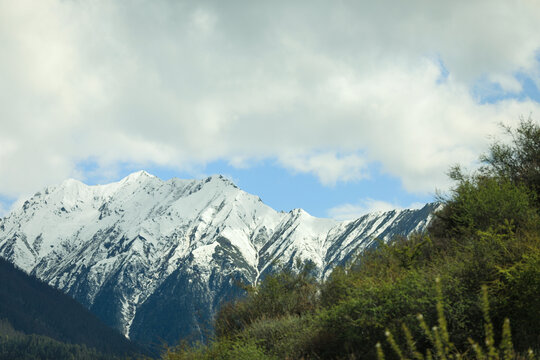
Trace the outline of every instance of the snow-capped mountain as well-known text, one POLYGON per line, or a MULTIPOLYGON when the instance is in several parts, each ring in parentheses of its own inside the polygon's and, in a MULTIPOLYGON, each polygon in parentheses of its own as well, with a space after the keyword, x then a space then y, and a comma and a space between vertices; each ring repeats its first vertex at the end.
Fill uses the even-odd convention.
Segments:
POLYGON ((176 342, 180 337, 193 336, 197 338, 208 332, 211 319, 221 302, 240 295, 235 281, 254 283, 267 272, 271 272, 277 261, 285 266, 295 267, 296 259, 314 261, 321 277, 327 276, 333 267, 343 263, 371 244, 374 238, 390 239, 394 235, 405 235, 426 229, 436 205, 431 203, 419 210, 400 210, 366 215, 356 220, 343 222, 313 217, 299 208, 286 213, 273 210, 256 196, 246 193, 222 176, 213 176, 202 180, 160 179, 142 171, 130 175, 118 182, 105 185, 89 186, 75 180, 67 180, 58 186, 49 187, 37 193, 0 221, 0 255, 52 285, 73 296, 108 324, 118 329, 135 341, 146 342, 176 342))

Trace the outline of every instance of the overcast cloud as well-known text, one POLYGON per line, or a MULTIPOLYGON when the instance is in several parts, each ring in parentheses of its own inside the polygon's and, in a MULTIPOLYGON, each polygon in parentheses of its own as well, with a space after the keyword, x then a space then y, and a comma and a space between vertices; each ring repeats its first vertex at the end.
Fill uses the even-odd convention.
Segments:
POLYGON ((540 117, 539 103, 526 99, 481 103, 473 90, 479 82, 496 84, 509 93, 520 93, 521 85, 514 75, 523 74, 539 84, 540 7, 536 1, 317 1, 118 1, 0 0, 0 194, 13 197, 71 177, 85 178, 83 160, 97 163, 96 171, 113 177, 118 164, 167 166, 188 171, 220 158, 236 166, 248 166, 254 160, 271 159, 294 172, 311 173, 327 185, 369 177, 368 165, 377 161, 385 172, 401 179, 408 192, 429 192, 446 186, 445 170, 453 163, 471 164, 485 148, 488 134, 497 133, 497 122, 516 122, 520 115, 540 117))

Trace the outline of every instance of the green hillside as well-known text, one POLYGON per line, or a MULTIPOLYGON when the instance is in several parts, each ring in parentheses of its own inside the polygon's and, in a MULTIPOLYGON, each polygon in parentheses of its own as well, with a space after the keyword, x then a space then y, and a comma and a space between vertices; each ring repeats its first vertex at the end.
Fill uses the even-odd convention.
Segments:
POLYGON ((83 354, 89 358, 99 358, 96 354, 100 353, 121 356, 138 353, 139 349, 119 333, 105 325, 85 308, 70 297, 18 269, 7 261, 0 259, 0 354, 6 359, 10 358, 75 359, 84 358, 83 354), (38 356, 32 357, 41 351, 50 352, 54 354, 75 354, 74 357, 44 357, 38 356), (29 353, 17 351, 34 349, 29 353))
POLYGON ((85 345, 63 343, 46 336, 40 335, 27 335, 21 332, 14 330, 10 323, 5 320, 0 320, 0 360, 11 360, 15 359, 22 360, 33 360, 37 359, 44 360, 61 360, 65 359, 82 360, 119 360, 125 358, 123 357, 100 353, 95 348, 89 348, 85 345))
POLYGON ((322 283, 317 282, 311 272, 311 265, 307 263, 299 274, 285 271, 267 277, 256 287, 246 287, 246 296, 241 300, 224 305, 215 320, 216 337, 211 343, 192 346, 182 344, 164 354, 163 359, 373 359, 377 358, 428 359, 495 359, 538 358, 540 344, 540 126, 531 120, 522 120, 517 129, 506 129, 512 140, 509 144, 494 142, 488 153, 480 157, 483 166, 470 174, 456 166, 449 173, 455 184, 451 192, 438 198, 445 205, 437 214, 428 232, 395 240, 388 245, 381 243, 365 252, 346 267, 337 269, 322 283))

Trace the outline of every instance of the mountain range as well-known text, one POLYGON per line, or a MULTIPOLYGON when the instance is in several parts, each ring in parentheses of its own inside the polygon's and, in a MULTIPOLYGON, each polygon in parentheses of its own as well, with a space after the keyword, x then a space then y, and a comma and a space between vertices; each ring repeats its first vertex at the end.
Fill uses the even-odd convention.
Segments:
POLYGON ((110 326, 119 330, 127 337, 141 344, 176 343, 181 337, 199 341, 211 333, 210 321, 222 302, 234 299, 243 293, 238 282, 254 284, 266 274, 283 267, 295 269, 299 261, 312 261, 316 267, 317 276, 323 280, 335 266, 345 264, 363 250, 373 245, 376 238, 388 241, 391 237, 425 231, 438 204, 427 204, 421 209, 407 209, 367 214, 353 221, 340 221, 313 217, 301 209, 279 212, 264 204, 259 197, 242 191, 233 182, 221 176, 213 176, 200 180, 186 180, 174 178, 164 181, 141 170, 111 184, 90 186, 71 178, 56 186, 50 186, 32 196, 0 221, 0 255, 27 272, 70 295, 110 326))

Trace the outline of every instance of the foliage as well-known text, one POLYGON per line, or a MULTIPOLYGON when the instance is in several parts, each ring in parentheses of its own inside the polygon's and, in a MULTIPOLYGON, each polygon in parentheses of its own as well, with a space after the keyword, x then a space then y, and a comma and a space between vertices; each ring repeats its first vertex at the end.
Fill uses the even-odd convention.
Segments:
POLYGON ((10 360, 14 359, 29 360, 37 359, 46 360, 51 360, 74 359, 80 360, 118 360, 122 358, 116 356, 103 354, 92 348, 88 348, 86 345, 70 344, 60 342, 45 336, 35 335, 25 335, 24 333, 14 330, 10 323, 5 320, 0 320, 0 360, 10 360))
MULTIPOLYGON (((442 292, 439 279, 437 277, 437 314, 438 322, 437 326, 429 327, 421 314, 416 315, 421 329, 425 338, 429 340, 430 348, 426 350, 424 354, 419 351, 409 328, 403 323, 402 328, 405 339, 401 341, 407 346, 400 345, 390 330, 385 330, 385 336, 390 347, 400 360, 413 359, 419 360, 430 359, 475 359, 479 360, 490 359, 512 360, 516 358, 513 345, 509 318, 504 319, 499 347, 495 346, 494 331, 489 312, 489 304, 487 287, 483 285, 481 300, 484 324, 484 346, 470 338, 468 340, 472 348, 465 352, 460 352, 452 342, 444 312, 444 308, 442 292)), ((376 345, 377 359, 384 360, 384 353, 380 341, 376 345)), ((532 360, 537 358, 530 348, 527 352, 527 357, 532 360)))
MULTIPOLYGON (((493 177, 509 179, 516 184, 521 184, 532 190, 535 195, 540 194, 540 126, 530 118, 526 119, 522 118, 519 125, 516 129, 503 125, 505 132, 513 140, 509 143, 505 143, 497 141, 491 145, 489 153, 482 155, 480 159, 485 165, 481 170, 486 174, 493 177)), ((540 202, 540 197, 535 199, 540 202)))
POLYGON ((247 297, 235 303, 224 304, 218 314, 215 323, 216 334, 220 336, 240 331, 259 319, 266 318, 274 318, 289 315, 300 315, 314 311, 317 305, 317 296, 318 288, 316 279, 313 273, 314 265, 309 262, 298 264, 298 272, 285 269, 275 274, 269 274, 259 286, 245 286, 247 297))
POLYGON ((483 175, 465 176, 461 175, 462 177, 459 183, 453 190, 450 198, 444 200, 445 207, 437 213, 437 217, 431 226, 431 233, 441 239, 453 238, 466 240, 469 236, 474 236, 477 232, 499 227, 505 224, 509 224, 516 229, 525 229, 535 226, 539 220, 536 207, 532 201, 531 190, 520 184, 515 184, 508 179, 487 177, 483 175))
POLYGON ((284 317, 274 318, 262 319, 252 324, 244 330, 239 338, 249 342, 249 339, 256 339, 266 353, 270 354, 280 359, 289 358, 301 358, 307 355, 313 344, 312 334, 316 331, 313 316, 305 315, 303 316, 295 315, 282 316, 284 317))
POLYGON ((514 343, 521 349, 525 348, 530 344, 540 344, 540 332, 537 327, 540 322, 540 252, 536 250, 523 255, 520 261, 505 268, 500 270, 502 277, 500 286, 501 290, 497 294, 500 300, 499 308, 501 312, 512 318, 514 324, 519 324, 519 327, 513 325, 514 339, 514 343))
POLYGON ((354 284, 348 297, 344 300, 319 312, 318 319, 320 326, 320 339, 318 352, 329 358, 353 354, 361 358, 372 355, 372 345, 377 341, 386 326, 394 326, 398 324, 398 319, 407 322, 414 320, 410 315, 432 305, 432 292, 421 274, 414 271, 410 271, 400 278, 380 282, 372 278, 361 279, 354 284))
POLYGON ((165 360, 251 360, 255 359, 266 360, 277 360, 276 358, 266 355, 262 350, 260 346, 253 342, 245 342, 222 339, 221 341, 215 341, 205 345, 201 344, 197 344, 193 346, 188 346, 184 343, 174 349, 168 349, 162 357, 165 360))

